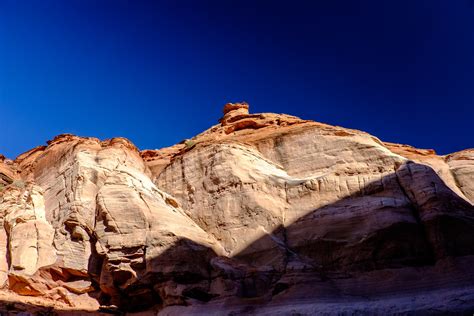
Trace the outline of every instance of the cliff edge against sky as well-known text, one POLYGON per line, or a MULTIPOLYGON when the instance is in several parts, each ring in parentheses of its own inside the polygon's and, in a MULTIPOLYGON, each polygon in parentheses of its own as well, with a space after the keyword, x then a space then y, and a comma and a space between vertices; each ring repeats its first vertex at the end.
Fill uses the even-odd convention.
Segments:
POLYGON ((474 148, 440 157, 433 151, 384 142, 364 132, 319 123, 281 114, 250 114, 247 103, 228 103, 217 125, 194 137, 168 148, 140 151, 124 137, 107 140, 64 134, 11 160, 0 158, 0 307, 14 311, 53 311, 65 314, 80 310, 110 312, 124 311, 169 314, 285 314, 348 313, 466 312, 474 309, 474 148))

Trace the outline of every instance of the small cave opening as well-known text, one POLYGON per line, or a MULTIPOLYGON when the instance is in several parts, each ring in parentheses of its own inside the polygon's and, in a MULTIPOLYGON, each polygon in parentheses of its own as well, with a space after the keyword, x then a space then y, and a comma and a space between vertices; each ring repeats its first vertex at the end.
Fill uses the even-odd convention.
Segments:
POLYGON ((274 288, 272 292, 272 296, 278 295, 279 294, 286 290, 290 288, 289 284, 285 283, 277 283, 274 287, 274 288))
POLYGON ((183 292, 183 296, 190 298, 191 298, 204 302, 208 302, 213 298, 219 295, 215 294, 211 294, 201 289, 197 288, 192 288, 184 291, 183 292))

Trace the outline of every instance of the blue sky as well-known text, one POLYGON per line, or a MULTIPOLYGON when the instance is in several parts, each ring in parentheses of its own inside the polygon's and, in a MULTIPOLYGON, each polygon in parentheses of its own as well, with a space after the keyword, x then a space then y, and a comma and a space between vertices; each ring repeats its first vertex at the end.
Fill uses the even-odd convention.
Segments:
POLYGON ((223 1, 100 1, 0 0, 0 153, 11 158, 64 132, 103 138, 121 136, 129 138, 140 148, 161 148, 193 136, 216 123, 226 102, 248 101, 252 112, 269 112, 286 113, 318 121, 367 131, 386 141, 406 143, 423 148, 432 148, 443 154, 474 146, 472 126, 474 115, 474 2, 470 0, 446 1, 370 1, 223 1))

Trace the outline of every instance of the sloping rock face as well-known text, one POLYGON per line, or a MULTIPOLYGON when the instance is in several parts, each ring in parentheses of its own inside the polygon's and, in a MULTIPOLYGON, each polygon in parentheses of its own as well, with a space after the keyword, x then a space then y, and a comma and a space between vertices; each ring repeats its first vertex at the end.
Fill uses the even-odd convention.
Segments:
POLYGON ((192 138, 169 148, 140 151, 125 138, 106 140, 63 135, 18 157, 15 161, 0 158, 0 213, 3 224, 0 233, 0 283, 5 299, 60 309, 110 309, 126 311, 151 311, 163 314, 288 314, 343 313, 466 312, 474 308, 474 150, 468 150, 440 157, 432 151, 384 142, 366 133, 278 114, 250 114, 247 103, 228 103, 219 124, 192 138))

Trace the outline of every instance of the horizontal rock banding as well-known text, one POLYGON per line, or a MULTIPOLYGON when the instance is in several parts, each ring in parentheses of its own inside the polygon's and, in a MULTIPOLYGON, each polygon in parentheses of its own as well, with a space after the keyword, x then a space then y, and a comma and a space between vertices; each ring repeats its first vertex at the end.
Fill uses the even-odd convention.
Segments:
MULTIPOLYGON (((139 151, 129 140, 120 137, 107 140, 64 134, 12 160, 0 156, 0 281, 5 295, 24 302, 35 296, 35 304, 77 309, 82 308, 136 310, 153 309, 180 313, 218 310, 228 303, 244 308, 252 300, 273 311, 294 304, 297 311, 302 300, 325 305, 324 297, 342 304, 363 289, 368 302, 380 299, 377 312, 392 311, 390 300, 410 290, 419 296, 430 289, 447 300, 440 310, 464 310, 449 300, 449 293, 473 284, 474 224, 474 157, 472 149, 441 157, 431 150, 383 142, 364 132, 304 120, 284 114, 249 114, 248 103, 227 103, 219 124, 188 140, 164 149, 139 151), (424 271, 429 279, 418 277, 417 271, 424 271)), ((428 309, 437 304, 434 300, 418 308, 428 309)), ((474 302, 464 299, 466 306, 474 306, 474 302)))

